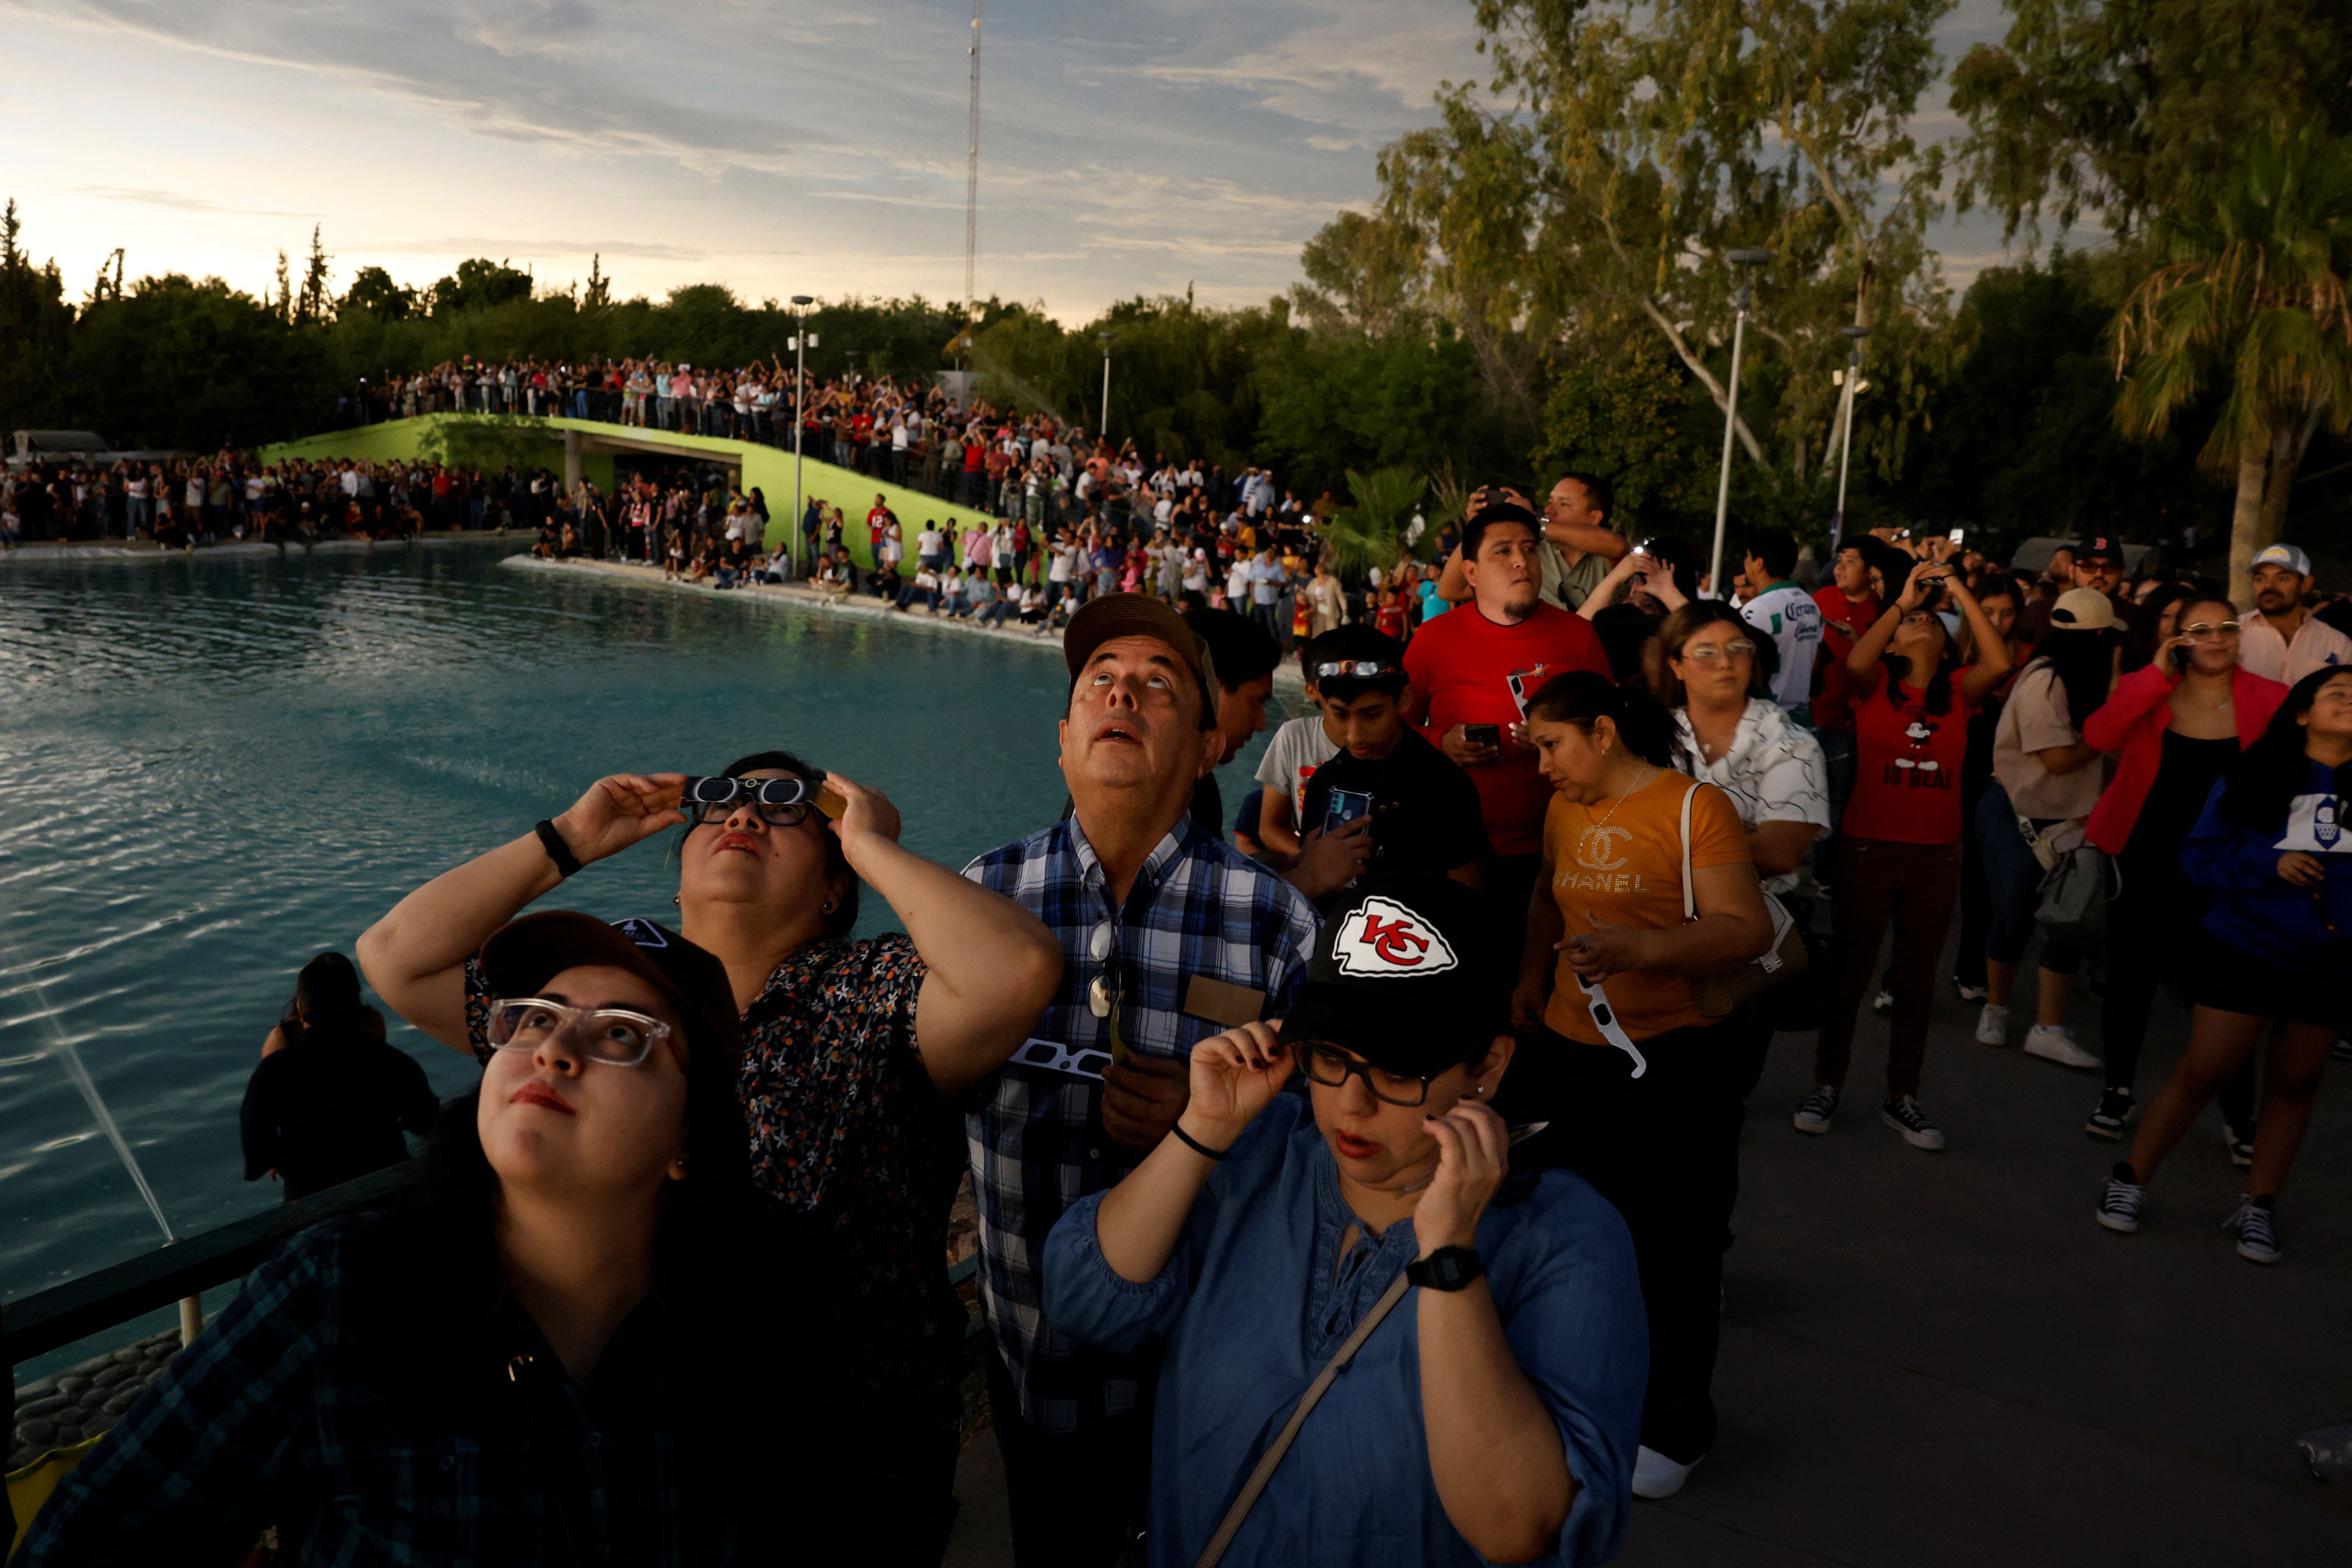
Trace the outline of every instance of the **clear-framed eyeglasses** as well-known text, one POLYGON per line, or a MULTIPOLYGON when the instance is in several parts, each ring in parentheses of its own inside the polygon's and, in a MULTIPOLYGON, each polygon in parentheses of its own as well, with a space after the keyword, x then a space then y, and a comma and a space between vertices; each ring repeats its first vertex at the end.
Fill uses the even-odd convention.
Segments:
POLYGON ((670 1035, 670 1026, 639 1011, 619 1008, 578 1008, 544 998, 494 999, 490 1004, 488 1037, 494 1049, 534 1053, 560 1035, 570 1034, 587 1061, 628 1068, 641 1065, 656 1044, 670 1035))
POLYGON ((1758 650, 1755 642, 1741 639, 1717 644, 1704 644, 1685 647, 1680 658, 1707 667, 1728 662, 1743 662, 1752 658, 1758 650))
POLYGON ((2238 637, 2242 630, 2242 622, 2233 619, 2221 623, 2198 622, 2179 627, 2179 635, 2192 642, 2223 642, 2238 637))

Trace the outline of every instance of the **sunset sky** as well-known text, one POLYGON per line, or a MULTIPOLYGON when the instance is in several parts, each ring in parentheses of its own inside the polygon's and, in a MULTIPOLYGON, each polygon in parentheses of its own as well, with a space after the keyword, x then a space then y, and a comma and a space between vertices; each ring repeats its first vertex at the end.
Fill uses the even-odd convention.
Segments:
MULTIPOLYGON (((129 275, 175 270, 265 289, 280 247, 298 257, 321 224, 338 290, 368 263, 425 285, 468 255, 509 259, 557 286, 585 275, 595 252, 623 295, 723 280, 746 297, 921 294, 951 300, 962 290, 969 7, 928 0, 876 0, 851 9, 731 0, 355 0, 305 5, 279 0, 0 0, 9 69, 0 79, 0 196, 15 196, 33 255, 57 258, 78 298, 109 250, 125 247, 129 275)), ((1425 122, 1437 83, 1479 74, 1469 0, 1262 0, 1247 6, 1188 0, 1033 0, 992 8, 986 26, 979 292, 1035 301, 1074 322, 1119 297, 1194 289, 1205 303, 1255 302, 1297 280, 1299 245, 1339 209, 1372 197, 1378 148, 1425 122)), ((1955 283, 2000 256, 1998 230, 1977 219, 1939 233, 1955 283)), ((2004 25, 1995 0, 1965 0, 1942 34, 1947 59, 2004 25)), ((1939 92, 1918 123, 1925 137, 1952 129, 1939 92)))

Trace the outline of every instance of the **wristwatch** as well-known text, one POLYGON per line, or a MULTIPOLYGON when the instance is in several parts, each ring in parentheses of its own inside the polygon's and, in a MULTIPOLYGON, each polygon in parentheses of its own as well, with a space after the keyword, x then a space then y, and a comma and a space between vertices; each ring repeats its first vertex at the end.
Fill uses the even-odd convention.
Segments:
POLYGON ((1483 1264, 1475 1249, 1458 1246, 1447 1246, 1437 1249, 1429 1255, 1408 1265, 1405 1275, 1411 1283, 1426 1289, 1445 1291, 1459 1291, 1483 1276, 1483 1264))

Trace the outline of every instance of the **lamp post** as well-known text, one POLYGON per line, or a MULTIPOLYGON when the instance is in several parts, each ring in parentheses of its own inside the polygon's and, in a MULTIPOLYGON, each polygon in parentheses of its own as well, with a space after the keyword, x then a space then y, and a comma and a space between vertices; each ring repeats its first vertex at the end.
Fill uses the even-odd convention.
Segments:
POLYGON ((1738 280, 1735 295, 1736 312, 1734 346, 1727 401, 1727 422, 1722 451, 1717 505, 1708 581, 1711 591, 1720 599, 1729 601, 1721 574, 1727 512, 1728 490, 1737 424, 1737 403, 1746 321, 1752 300, 1752 268, 1769 263, 1771 252, 1755 247, 1730 250, 1727 257, 1738 280))
POLYGON ((1858 323, 1844 327, 1843 331, 1850 341, 1850 360, 1845 377, 1840 470, 1836 508, 1833 513, 1830 547, 1831 561, 1834 563, 1842 538, 1843 510, 1845 507, 1854 401, 1860 390, 1859 373, 1863 345, 1869 334, 1869 328, 1858 323))
POLYGON ((793 407, 794 427, 794 502, 786 539, 788 558, 796 563, 800 563, 803 501, 803 445, 804 431, 803 401, 805 383, 805 354, 811 340, 806 331, 807 309, 814 301, 812 296, 797 295, 791 297, 798 320, 793 344, 796 353, 796 372, 793 407))
POLYGON ((1098 425, 1098 440, 1108 441, 1108 405, 1110 384, 1110 345, 1116 334, 1110 331, 1103 331, 1096 333, 1103 346, 1103 380, 1100 410, 1101 416, 1098 425))

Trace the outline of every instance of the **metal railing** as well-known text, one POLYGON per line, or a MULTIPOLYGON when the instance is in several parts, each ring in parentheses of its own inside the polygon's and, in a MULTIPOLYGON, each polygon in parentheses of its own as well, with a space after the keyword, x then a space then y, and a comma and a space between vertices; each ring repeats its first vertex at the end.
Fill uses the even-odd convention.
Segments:
MULTIPOLYGON (((423 1168, 421 1157, 281 1205, 273 1210, 180 1240, 169 1246, 0 1306, 0 1338, 10 1363, 30 1360, 242 1278, 270 1257, 280 1245, 301 1230, 340 1216, 387 1207, 413 1189, 423 1168)), ((974 1276, 977 1252, 949 1268, 949 1283, 956 1286, 974 1276)), ((979 1333, 982 1317, 976 1310, 971 1317, 966 1337, 979 1333)))

